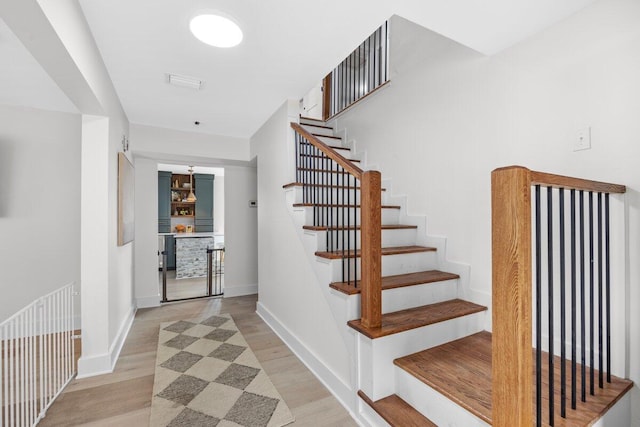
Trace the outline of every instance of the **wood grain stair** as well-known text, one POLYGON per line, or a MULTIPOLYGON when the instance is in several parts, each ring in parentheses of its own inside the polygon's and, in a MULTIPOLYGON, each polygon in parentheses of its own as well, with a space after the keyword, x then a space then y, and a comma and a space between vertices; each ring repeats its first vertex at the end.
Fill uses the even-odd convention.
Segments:
POLYGON ((459 299, 455 299, 446 301, 417 307, 385 314, 382 315, 382 325, 378 328, 370 328, 364 327, 359 319, 349 321, 348 325, 370 339, 374 339, 422 327, 479 312, 486 311, 487 307, 459 299))
MULTIPOLYGON (((419 272, 382 277, 382 290, 393 289, 397 288, 438 282, 458 279, 460 275, 444 272, 437 270, 430 270, 419 272)), ((349 295, 359 294, 361 291, 360 287, 357 288, 347 282, 334 282, 329 285, 330 287, 336 290, 349 295)))
POLYGON ((360 390, 358 396, 386 421, 391 427, 437 427, 437 425, 431 421, 398 396, 394 394, 373 402, 365 393, 360 390))
MULTIPOLYGON (((420 246, 401 246, 397 247, 390 247, 382 248, 382 256, 405 254, 436 251, 437 248, 420 246)), ((350 250, 343 252, 331 252, 319 251, 315 252, 316 256, 327 259, 338 259, 360 257, 360 250, 350 250)))
MULTIPOLYGON (((432 348, 394 360, 394 364, 427 385, 489 424, 492 423, 492 409, 491 354, 492 348, 491 333, 484 331, 432 348)), ((566 418, 560 417, 560 357, 555 357, 554 368, 556 383, 554 391, 555 426, 584 426, 591 425, 599 418, 632 387, 632 382, 612 376, 612 382, 600 390, 596 384, 594 396, 587 394, 587 402, 581 402, 579 395, 576 410, 570 410, 570 378, 567 374, 567 390, 568 396, 566 418)), ((547 425, 549 404, 548 383, 548 354, 543 352, 543 397, 543 425, 547 425)), ((578 365, 578 389, 580 386, 580 365, 578 365)), ((570 362, 567 362, 567 372, 570 372, 570 362)), ((535 393, 532 389, 532 399, 535 393)))

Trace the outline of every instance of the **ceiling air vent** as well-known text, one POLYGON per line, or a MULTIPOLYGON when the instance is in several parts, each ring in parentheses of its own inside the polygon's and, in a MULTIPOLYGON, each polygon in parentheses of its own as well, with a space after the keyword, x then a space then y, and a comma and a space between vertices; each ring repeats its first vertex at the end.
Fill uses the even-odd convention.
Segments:
POLYGON ((172 74, 166 74, 167 83, 177 86, 182 87, 188 88, 196 90, 201 90, 204 85, 204 81, 196 78, 187 76, 172 74))

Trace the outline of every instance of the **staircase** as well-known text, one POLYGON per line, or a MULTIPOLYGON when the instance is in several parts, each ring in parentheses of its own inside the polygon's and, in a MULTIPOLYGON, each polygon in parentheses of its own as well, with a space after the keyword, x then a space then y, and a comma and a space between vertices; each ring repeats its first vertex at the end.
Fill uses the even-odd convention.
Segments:
MULTIPOLYGON (((361 422, 374 426, 479 426, 492 425, 492 385, 491 378, 492 334, 484 330, 488 323, 486 307, 464 299, 465 292, 458 273, 445 271, 447 264, 437 248, 425 245, 424 229, 405 213, 401 205, 388 202, 391 198, 382 187, 381 220, 381 318, 379 324, 369 322, 360 311, 362 287, 362 258, 360 217, 361 199, 359 183, 351 183, 343 171, 339 171, 323 156, 304 149, 305 141, 301 141, 297 176, 321 172, 331 175, 330 181, 319 179, 299 179, 284 186, 293 212, 300 216, 305 236, 310 236, 315 248, 310 247, 318 263, 328 266, 327 284, 331 291, 328 297, 341 301, 344 312, 337 309, 334 316, 339 323, 344 321, 357 335, 345 328, 344 339, 354 348, 357 375, 355 386, 359 398, 357 406, 361 422), (317 216, 339 216, 329 225, 317 216), (323 192, 323 197, 314 198, 308 195, 315 190, 323 192), (336 242, 347 248, 335 250, 336 242)), ((557 416, 555 425, 591 425, 631 388, 630 381, 616 378, 598 393, 598 398, 572 412, 566 419, 557 416)), ((301 117, 300 124, 307 135, 320 141, 357 168, 363 161, 323 122, 301 117)))

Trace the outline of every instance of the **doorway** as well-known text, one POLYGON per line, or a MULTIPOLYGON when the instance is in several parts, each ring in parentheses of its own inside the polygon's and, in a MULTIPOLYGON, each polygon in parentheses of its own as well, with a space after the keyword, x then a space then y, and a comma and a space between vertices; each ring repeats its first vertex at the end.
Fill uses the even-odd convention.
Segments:
POLYGON ((224 292, 224 260, 225 256, 224 235, 224 168, 218 168, 188 165, 158 164, 158 284, 162 302, 169 302, 216 296, 222 296, 224 292))

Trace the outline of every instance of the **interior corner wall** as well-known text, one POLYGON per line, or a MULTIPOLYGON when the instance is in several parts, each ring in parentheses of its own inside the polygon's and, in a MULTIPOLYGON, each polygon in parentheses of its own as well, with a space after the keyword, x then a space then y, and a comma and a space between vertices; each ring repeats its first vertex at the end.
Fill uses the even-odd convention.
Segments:
MULTIPOLYGON (((71 282, 80 283, 80 179, 81 115, 46 111, 19 107, 0 106, 0 228, 3 242, 0 246, 0 270, 2 274, 0 281, 0 292, 3 296, 0 302, 0 321, 4 320, 37 298, 71 282)), ((76 314, 78 317, 80 305, 77 299, 76 314)))
MULTIPOLYGON (((378 166, 385 179, 392 179, 391 194, 407 194, 409 214, 426 214, 428 234, 447 236, 447 258, 471 265, 471 288, 490 295, 491 283, 491 252, 490 173, 495 168, 515 164, 542 171, 627 185, 627 303, 630 308, 628 321, 628 375, 637 385, 640 380, 640 313, 636 308, 640 302, 640 241, 640 176, 638 172, 640 121, 640 3, 632 0, 600 0, 574 15, 519 44, 491 57, 486 57, 400 18, 392 18, 390 85, 337 118, 337 129, 346 129, 347 140, 355 142, 358 151, 366 151, 368 164, 378 166), (591 127, 592 149, 583 151, 573 151, 577 130, 591 127)), ((640 404, 632 406, 633 425, 640 425, 640 404)), ((636 403, 640 402, 640 389, 635 385, 631 396, 636 403)), ((625 280, 621 272, 618 287, 625 280)))
POLYGON ((214 215, 213 213, 214 221, 214 233, 224 233, 225 227, 225 176, 223 175, 216 175, 214 181, 214 215))
POLYGON ((134 296, 137 308, 142 308, 158 306, 161 300, 158 271, 158 224, 157 220, 158 210, 158 175, 157 162, 150 159, 137 157, 134 164, 135 172, 135 187, 141 191, 136 192, 135 203, 135 221, 134 264, 134 296))
POLYGON ((327 287, 329 283, 319 283, 315 272, 305 248, 299 236, 287 204, 282 186, 293 181, 295 164, 293 145, 289 145, 292 138, 291 121, 297 120, 298 110, 297 101, 291 101, 283 104, 251 139, 251 155, 257 156, 258 190, 258 242, 259 312, 267 313, 273 322, 269 325, 279 333, 289 347, 293 348, 306 365, 312 367, 322 365, 322 371, 313 370, 326 385, 336 378, 346 384, 351 384, 350 362, 351 358, 338 328, 346 328, 346 325, 337 325, 321 287, 327 287), (322 372, 330 372, 335 378, 322 377, 322 372))
POLYGON ((257 208, 249 206, 249 201, 257 199, 257 184, 256 167, 229 166, 225 168, 224 190, 225 201, 224 206, 225 216, 225 241, 224 292, 226 297, 254 294, 258 292, 258 252, 257 208))

